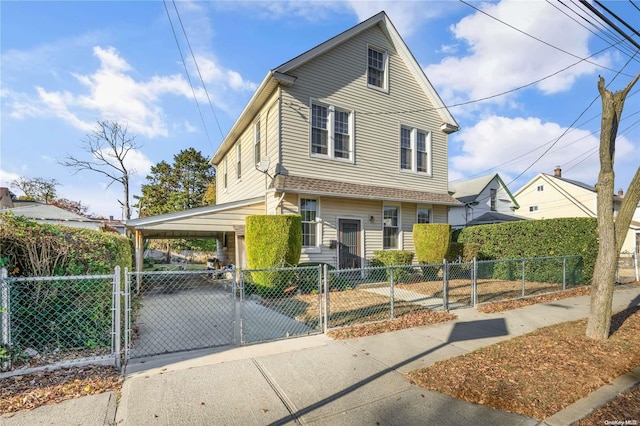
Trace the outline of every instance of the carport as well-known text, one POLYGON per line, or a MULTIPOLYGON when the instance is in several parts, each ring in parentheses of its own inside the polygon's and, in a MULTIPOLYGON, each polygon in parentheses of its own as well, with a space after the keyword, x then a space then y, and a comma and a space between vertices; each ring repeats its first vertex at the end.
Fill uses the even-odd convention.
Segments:
POLYGON ((196 208, 162 215, 140 218, 127 221, 126 227, 129 234, 134 236, 134 243, 136 271, 141 272, 143 268, 144 244, 144 239, 201 238, 209 238, 217 240, 218 259, 223 259, 225 263, 233 263, 241 267, 246 266, 244 251, 244 228, 246 216, 265 214, 265 201, 263 197, 259 197, 223 204, 196 208))

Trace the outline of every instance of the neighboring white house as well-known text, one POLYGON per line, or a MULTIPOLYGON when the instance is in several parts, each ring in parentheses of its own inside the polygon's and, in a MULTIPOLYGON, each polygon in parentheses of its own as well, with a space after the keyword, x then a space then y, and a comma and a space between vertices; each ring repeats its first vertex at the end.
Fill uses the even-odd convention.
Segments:
MULTIPOLYGON (((515 198, 521 207, 520 215, 533 219, 544 219, 566 217, 597 217, 597 193, 594 186, 577 181, 563 178, 560 167, 556 167, 553 175, 541 173, 535 177, 513 194, 515 198)), ((640 212, 637 210, 622 248, 623 252, 640 251, 640 212)), ((621 190, 613 199, 614 216, 616 215, 622 202, 623 196, 621 190)))
POLYGON ((269 71, 211 160, 216 169, 217 206, 129 221, 126 225, 136 232, 136 245, 141 246, 143 239, 185 235, 213 236, 219 239, 229 262, 244 264, 244 221, 248 214, 301 214, 303 221, 303 245, 301 261, 325 262, 340 267, 357 267, 366 264, 376 250, 393 249, 414 250, 412 228, 415 223, 448 223, 448 208, 461 205, 448 192, 448 134, 459 130, 458 126, 386 14, 382 12, 269 71))
POLYGON ((512 221, 524 220, 524 218, 515 215, 514 212, 520 207, 508 188, 498 174, 489 175, 467 180, 449 183, 449 193, 460 202, 461 206, 453 206, 449 208, 448 222, 454 228, 460 228, 473 225, 498 223, 512 221))

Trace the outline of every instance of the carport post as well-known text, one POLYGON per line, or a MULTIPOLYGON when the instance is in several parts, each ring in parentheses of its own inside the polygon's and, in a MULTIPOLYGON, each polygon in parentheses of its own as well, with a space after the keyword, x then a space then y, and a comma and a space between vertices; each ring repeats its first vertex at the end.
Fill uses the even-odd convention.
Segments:
POLYGON ((144 259, 144 239, 143 235, 141 231, 136 229, 135 232, 135 249, 136 269, 137 275, 136 273, 137 284, 136 286, 139 294, 141 281, 142 277, 140 273, 143 271, 144 259))

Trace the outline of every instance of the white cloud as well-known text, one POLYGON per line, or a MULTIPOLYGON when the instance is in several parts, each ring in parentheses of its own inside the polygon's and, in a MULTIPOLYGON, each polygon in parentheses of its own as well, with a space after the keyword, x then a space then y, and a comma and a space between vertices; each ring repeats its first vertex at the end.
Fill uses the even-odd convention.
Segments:
MULTIPOLYGON (((127 123, 129 129, 133 132, 150 138, 168 135, 165 113, 161 101, 163 96, 170 95, 193 99, 193 90, 184 77, 178 74, 165 76, 156 75, 146 80, 136 80, 131 75, 134 71, 130 64, 123 58, 115 48, 95 46, 93 52, 101 64, 93 74, 72 74, 86 89, 88 93, 76 94, 69 91, 49 91, 42 87, 36 87, 37 100, 22 94, 3 89, 2 97, 7 99, 11 118, 21 119, 31 116, 52 116, 59 117, 80 130, 89 131, 93 128, 96 115, 103 119, 127 123), (90 121, 83 117, 91 117, 90 121)), ((244 79, 238 72, 220 67, 212 60, 200 55, 199 64, 205 80, 218 93, 244 92, 254 90, 257 85, 244 79)), ((216 103, 226 111, 230 110, 223 96, 210 96, 212 102, 216 103)), ((208 102, 205 91, 201 86, 197 86, 194 91, 199 102, 208 102)))
MULTIPOLYGON (((426 66, 425 71, 429 78, 441 88, 441 93, 446 101, 476 99, 499 93, 525 85, 558 71, 580 60, 579 59, 552 48, 509 27, 481 13, 477 12, 464 18, 450 28, 456 38, 468 47, 468 56, 449 56, 437 64, 426 66), (472 76, 468 70, 473 70, 472 76)), ((582 58, 590 55, 588 44, 590 33, 545 2, 525 2, 503 1, 497 4, 486 4, 482 8, 487 13, 539 39, 582 58)), ((537 84, 537 89, 546 94, 568 91, 578 77, 596 72, 597 66, 584 62, 537 84)), ((609 66, 610 58, 606 54, 591 60, 609 66)), ((504 98, 498 98, 493 102, 504 102, 504 98)))
POLYGON ((364 1, 352 0, 347 2, 357 15, 359 21, 363 21, 382 11, 385 11, 398 31, 403 37, 407 37, 413 34, 420 26, 425 24, 425 21, 435 18, 442 14, 444 10, 450 9, 452 7, 450 2, 399 1, 364 1))
POLYGON ((0 186, 10 188, 11 184, 12 181, 17 180, 20 176, 19 174, 15 173, 2 169, 0 169, 0 186))
MULTIPOLYGON (((596 183, 599 167, 599 160, 597 152, 599 145, 599 136, 588 131, 579 129, 573 129, 565 134, 557 143, 553 144, 567 129, 553 122, 543 122, 537 118, 510 118, 499 116, 491 116, 480 121, 472 127, 463 130, 453 138, 454 143, 459 145, 460 154, 452 155, 449 162, 450 166, 449 179, 454 180, 477 175, 499 173, 507 183, 531 166, 525 174, 527 179, 539 173, 553 173, 554 168, 559 165, 563 168, 563 175, 568 178, 588 183, 596 183), (549 150, 540 160, 536 161, 548 148, 549 150)), ((629 140, 622 136, 617 138, 616 149, 616 160, 623 162, 636 151, 629 140)), ((519 179, 520 184, 525 182, 519 179)))

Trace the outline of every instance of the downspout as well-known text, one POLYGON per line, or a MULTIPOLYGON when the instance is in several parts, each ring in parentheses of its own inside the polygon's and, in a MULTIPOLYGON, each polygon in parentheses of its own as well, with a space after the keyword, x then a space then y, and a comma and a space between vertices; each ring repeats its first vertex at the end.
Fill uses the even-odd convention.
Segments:
POLYGON ((277 215, 278 213, 278 208, 280 207, 284 197, 285 197, 286 193, 284 192, 282 192, 282 194, 278 200, 278 201, 274 209, 274 215, 277 215))

